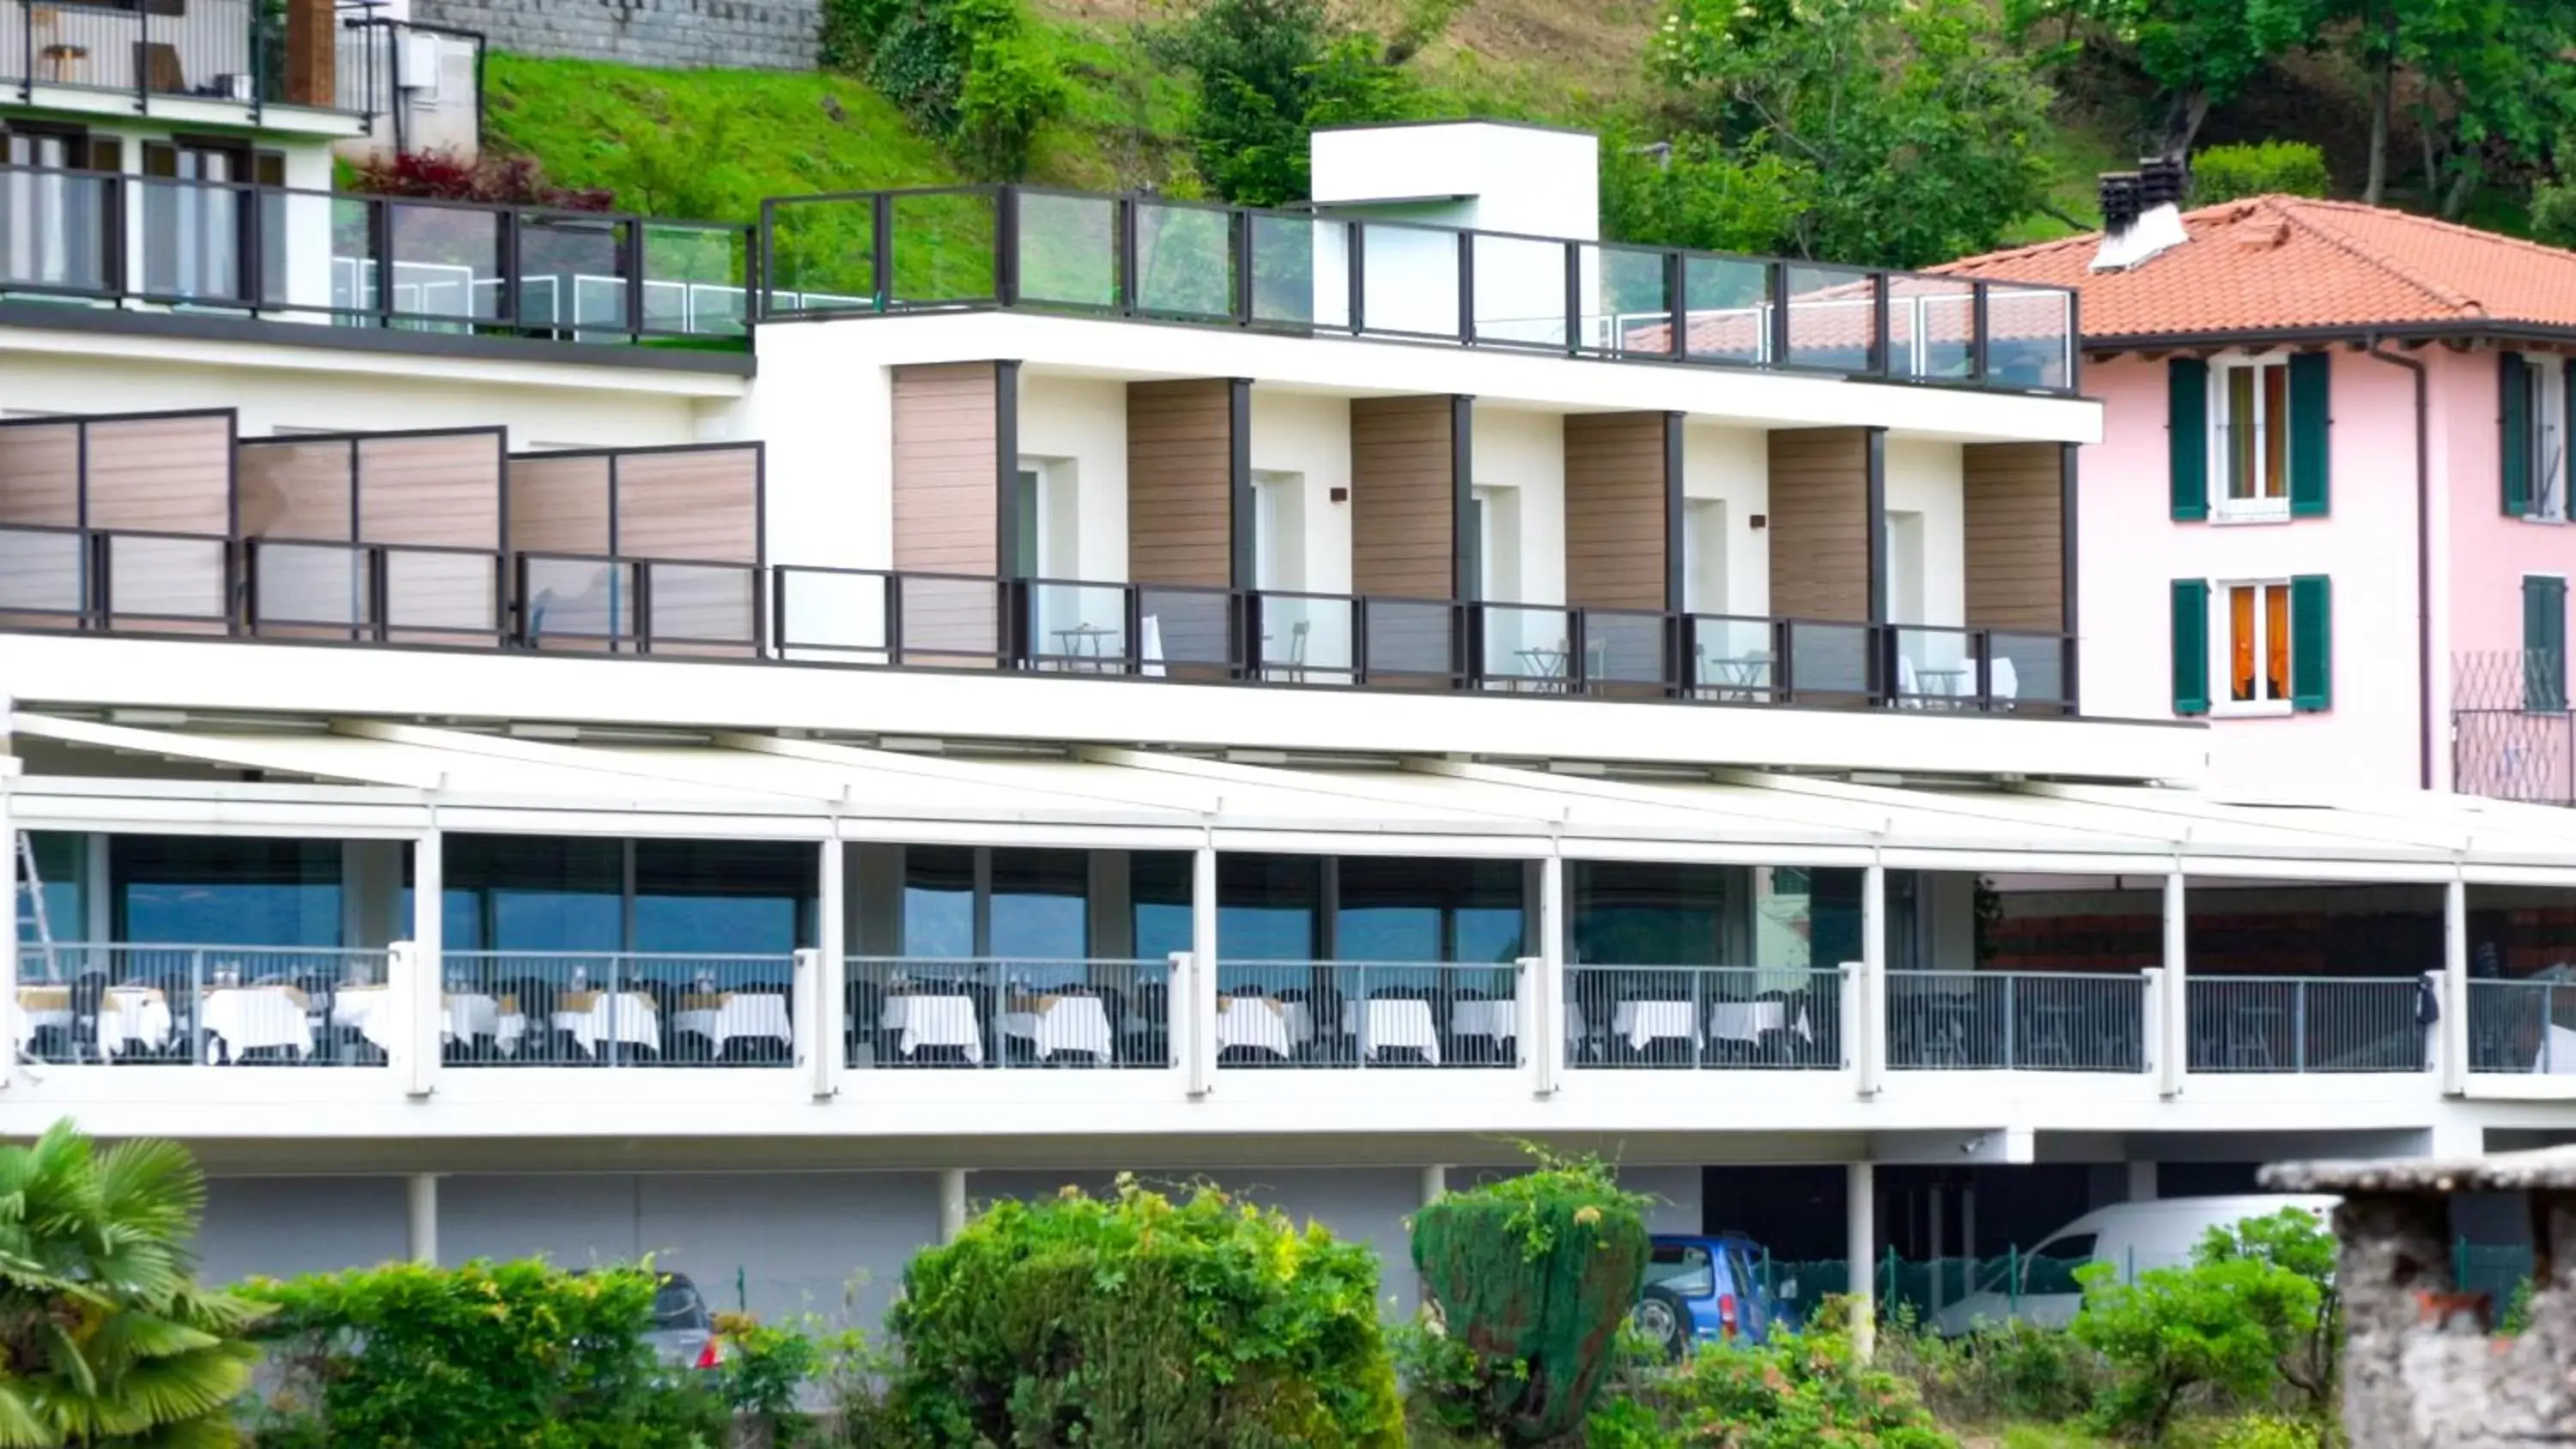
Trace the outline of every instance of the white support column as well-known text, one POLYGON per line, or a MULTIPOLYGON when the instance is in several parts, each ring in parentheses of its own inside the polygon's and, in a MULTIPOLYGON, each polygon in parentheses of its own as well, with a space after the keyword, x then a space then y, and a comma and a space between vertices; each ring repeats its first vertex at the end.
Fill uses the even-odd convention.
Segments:
POLYGON ((388 994, 400 992, 408 1008, 407 1029, 401 1039, 411 1044, 411 1061, 404 1074, 405 1091, 415 1099, 433 1094, 441 1061, 445 1012, 443 942, 443 832, 433 827, 412 841, 412 920, 408 923, 409 951, 398 958, 389 958, 388 994))
POLYGON ((2469 1064, 2469 962, 2468 913, 2465 881, 2457 875, 2445 887, 2444 914, 2445 930, 2439 1020, 2436 1025, 2442 1091, 2448 1095, 2464 1095, 2469 1064))
POLYGON ((1852 1347, 1856 1358, 1865 1361, 1873 1355, 1875 1339, 1875 1273, 1876 1267, 1875 1188, 1873 1164, 1864 1161, 1847 1164, 1847 1250, 1848 1270, 1847 1303, 1852 1347))
POLYGON ((1978 1252, 1976 1208, 1976 1188, 1972 1180, 1963 1184, 1960 1191, 1961 1216, 1960 1233, 1961 1256, 1967 1260, 1973 1274, 1978 1252))
POLYGON ((1525 963, 1523 970, 1536 973, 1529 994, 1534 1008, 1522 1049, 1536 1068, 1535 1089, 1538 1096, 1551 1096, 1558 1090, 1567 1061, 1564 945, 1568 930, 1566 908, 1565 861, 1553 853, 1541 861, 1539 910, 1536 925, 1537 952, 1533 961, 1525 963))
POLYGON ((2142 1041, 2144 1051, 2143 1068, 2150 1080, 2161 1083, 2164 1064, 2168 1056, 2166 1019, 2168 1006, 2165 982, 2166 973, 2162 967, 2147 967, 2140 972, 2144 983, 2142 994, 2144 1015, 2142 1041))
POLYGON ((1202 1099, 1214 1089, 1217 1051, 1214 1028, 1217 995, 1218 883, 1217 854, 1212 844, 1205 844, 1193 854, 1192 943, 1185 991, 1177 988, 1170 994, 1175 1012, 1184 1012, 1187 1031, 1180 1030, 1182 1023, 1174 1023, 1174 1036, 1182 1043, 1189 1095, 1202 1099))
POLYGON ((968 1220, 967 1171, 959 1167, 939 1170, 937 1181, 939 1240, 943 1245, 956 1241, 966 1227, 968 1220))
POLYGON ((1942 1262, 1948 1256, 1944 1239, 1946 1186, 1936 1181, 1928 1189, 1928 1237, 1931 1262, 1929 1278, 1929 1301, 1931 1312, 1937 1315, 1945 1305, 1942 1262))
POLYGON ((2159 1197, 2158 1165, 2154 1159, 2131 1160, 2126 1163, 2127 1183, 2127 1202, 2152 1202, 2159 1197))
POLYGON ((1861 898, 1861 958, 1854 1003, 1857 1009, 1851 1025, 1856 1041, 1855 1062, 1857 1091, 1864 1097, 1875 1096, 1881 1089, 1887 1053, 1886 1010, 1886 874, 1884 866, 1874 863, 1865 868, 1861 898))
POLYGON ((2189 1037, 2187 971, 2187 908, 2185 876, 2178 867, 2167 874, 2163 894, 2163 1040, 2159 1043, 2157 1080, 2160 1095, 2169 1098, 2181 1095, 2187 1075, 2189 1037))
POLYGON ((1420 1190, 1420 1205, 1429 1206, 1447 1193, 1447 1166, 1442 1164, 1426 1165, 1421 1171, 1420 1190))
POLYGON ((439 1261, 438 1230, 438 1174, 416 1173, 407 1178, 407 1251, 410 1261, 435 1267, 439 1261))
POLYGON ((813 1026, 806 1036, 806 1059, 811 1075, 811 1093, 816 1100, 827 1100, 838 1093, 844 1066, 846 991, 846 850, 836 832, 819 843, 816 948, 811 976, 811 999, 808 1011, 813 1026))

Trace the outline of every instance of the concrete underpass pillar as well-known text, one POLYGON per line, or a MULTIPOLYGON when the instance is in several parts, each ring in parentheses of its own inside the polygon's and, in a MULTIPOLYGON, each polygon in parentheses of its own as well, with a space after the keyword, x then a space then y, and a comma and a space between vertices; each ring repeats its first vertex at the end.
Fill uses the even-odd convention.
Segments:
POLYGON ((938 1209, 939 1241, 943 1244, 953 1243, 962 1233, 968 1222, 967 1172, 964 1168, 941 1169, 938 1175, 938 1209))
POLYGON ((2153 1202, 2159 1195, 2157 1162, 2150 1160, 2131 1160, 2126 1164, 2127 1174, 2127 1202, 2153 1202))
POLYGON ((438 1178, 437 1174, 419 1173, 407 1178, 407 1255, 413 1263, 435 1266, 439 1263, 438 1233, 438 1178))
POLYGON ((1874 1354, 1875 1326, 1875 1188, 1873 1163, 1856 1161, 1847 1166, 1847 1237, 1848 1283, 1847 1294, 1851 1341, 1856 1359, 1866 1360, 1874 1354))

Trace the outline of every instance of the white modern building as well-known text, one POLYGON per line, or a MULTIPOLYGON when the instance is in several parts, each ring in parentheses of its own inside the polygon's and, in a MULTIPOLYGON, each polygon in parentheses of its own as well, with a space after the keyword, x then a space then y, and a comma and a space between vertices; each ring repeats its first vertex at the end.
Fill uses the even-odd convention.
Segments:
POLYGON ((2022 1232, 2015 1203, 2152 1191, 2269 1157, 2516 1145, 2576 1135, 2576 989, 2471 981, 2477 951, 2576 954, 2576 817, 2441 796, 2299 801, 2205 791, 2202 729, 2089 716, 2075 671, 2074 448, 2097 438, 2065 292, 1598 243, 1590 136, 1465 123, 1319 136, 1311 214, 1001 188, 778 200, 751 231, 393 201, 153 206, 136 174, 14 173, 0 216, 0 824, 27 842, 0 1133, 51 1122, 186 1140, 218 1177, 205 1247, 214 1276, 430 1255, 658 1256, 759 1310, 881 1306, 903 1258, 983 1198, 1133 1170, 1235 1181, 1401 1253, 1401 1216, 1443 1181, 1512 1163, 1517 1138, 1615 1153, 1681 1230, 1730 1220, 1761 1173, 1828 1167, 1848 1186, 1829 1236, 1923 1256, 2022 1232), (232 291, 129 285, 175 255, 232 291), (117 226, 81 231, 58 186, 110 196, 117 226))

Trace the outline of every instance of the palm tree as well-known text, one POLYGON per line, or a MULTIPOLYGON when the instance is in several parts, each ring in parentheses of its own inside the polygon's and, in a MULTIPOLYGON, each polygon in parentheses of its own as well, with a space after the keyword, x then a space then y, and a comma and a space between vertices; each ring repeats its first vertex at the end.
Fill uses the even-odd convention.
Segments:
POLYGON ((241 1336, 266 1310, 228 1294, 197 1289, 187 1246, 206 1199, 203 1178, 189 1154, 175 1143, 137 1140, 98 1150, 66 1118, 30 1146, 0 1148, 0 1449, 83 1449, 87 1446, 231 1449, 237 1442, 228 1407, 249 1385, 255 1350, 241 1336))

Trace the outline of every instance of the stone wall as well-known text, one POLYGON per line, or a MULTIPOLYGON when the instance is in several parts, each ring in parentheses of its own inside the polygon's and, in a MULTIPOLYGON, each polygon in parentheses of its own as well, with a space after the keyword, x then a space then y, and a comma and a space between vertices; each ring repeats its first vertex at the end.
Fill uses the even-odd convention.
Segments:
POLYGON ((416 20, 482 32, 492 50, 526 55, 592 58, 666 68, 736 67, 808 70, 815 68, 821 0, 414 0, 412 11, 416 20))

